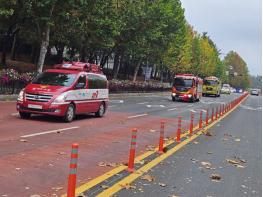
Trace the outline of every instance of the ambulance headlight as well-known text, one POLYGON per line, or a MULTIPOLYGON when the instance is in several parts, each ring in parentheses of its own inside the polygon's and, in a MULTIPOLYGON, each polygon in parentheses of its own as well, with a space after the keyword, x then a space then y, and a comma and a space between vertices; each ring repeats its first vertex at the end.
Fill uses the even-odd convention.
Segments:
POLYGON ((17 100, 22 102, 24 97, 24 89, 22 89, 19 94, 17 100))
POLYGON ((191 98, 193 96, 190 94, 188 94, 188 97, 191 98))
POLYGON ((176 93, 172 93, 172 96, 176 96, 176 93))
POLYGON ((53 104, 59 104, 64 103, 66 99, 66 95, 64 94, 62 94, 58 96, 52 103, 53 104))

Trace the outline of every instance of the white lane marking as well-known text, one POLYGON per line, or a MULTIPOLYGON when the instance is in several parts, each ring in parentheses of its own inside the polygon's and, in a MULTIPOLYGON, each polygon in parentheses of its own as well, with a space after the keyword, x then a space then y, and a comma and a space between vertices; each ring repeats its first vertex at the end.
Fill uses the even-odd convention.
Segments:
POLYGON ((240 105, 240 107, 246 109, 255 111, 259 111, 262 110, 262 107, 253 108, 253 107, 245 105, 240 105))
POLYGON ((129 116, 128 119, 137 118, 138 117, 147 116, 149 114, 138 114, 140 115, 129 116))
POLYGON ((150 102, 143 102, 141 103, 136 103, 141 105, 142 104, 146 104, 150 102))
POLYGON ((110 100, 111 103, 124 103, 124 100, 110 100))
POLYGON ((161 105, 147 105, 145 106, 149 108, 152 107, 159 107, 163 108, 167 106, 161 105))
POLYGON ((208 111, 203 109, 201 109, 203 110, 201 111, 206 113, 208 111))
POLYGON ((170 109, 166 110, 168 111, 172 111, 178 109, 176 108, 172 108, 170 109))
POLYGON ((192 107, 193 105, 192 103, 191 105, 187 105, 187 107, 192 107))
POLYGON ((19 115, 19 113, 12 113, 11 116, 15 116, 19 115))
POLYGON ((110 105, 112 106, 108 106, 110 107, 108 108, 115 107, 115 105, 110 105))
POLYGON ((59 129, 48 131, 36 133, 25 135, 19 137, 23 138, 27 138, 36 136, 48 134, 52 133, 56 133, 58 132, 70 130, 77 129, 80 127, 78 126, 74 127, 71 127, 67 128, 59 129))

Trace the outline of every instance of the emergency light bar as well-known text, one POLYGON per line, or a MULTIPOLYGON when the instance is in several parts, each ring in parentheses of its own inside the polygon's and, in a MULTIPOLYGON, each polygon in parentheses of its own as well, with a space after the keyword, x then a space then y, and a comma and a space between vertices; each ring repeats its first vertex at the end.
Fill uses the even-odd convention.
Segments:
POLYGON ((87 63, 79 62, 63 62, 62 64, 58 64, 53 67, 57 69, 62 69, 77 70, 89 72, 101 74, 102 72, 102 71, 99 65, 87 63))

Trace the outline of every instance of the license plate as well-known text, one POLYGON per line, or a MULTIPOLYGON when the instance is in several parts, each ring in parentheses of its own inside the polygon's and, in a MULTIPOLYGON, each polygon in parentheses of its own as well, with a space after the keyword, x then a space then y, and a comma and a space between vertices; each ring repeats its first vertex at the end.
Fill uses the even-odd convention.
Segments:
POLYGON ((39 105, 28 104, 28 108, 37 109, 42 109, 42 107, 43 106, 39 105))

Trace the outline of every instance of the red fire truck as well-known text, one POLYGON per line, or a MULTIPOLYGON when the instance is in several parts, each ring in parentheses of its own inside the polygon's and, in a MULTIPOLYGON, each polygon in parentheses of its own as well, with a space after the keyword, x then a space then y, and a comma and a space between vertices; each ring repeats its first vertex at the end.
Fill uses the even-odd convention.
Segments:
POLYGON ((102 117, 106 111, 108 104, 109 97, 108 82, 106 77, 102 72, 98 65, 79 62, 66 62, 54 66, 54 69, 49 69, 39 75, 19 93, 16 106, 21 118, 30 118, 31 114, 42 114, 46 115, 59 116, 63 117, 66 122, 70 122, 74 119, 75 115, 87 113, 95 113, 95 116, 102 117))
POLYGON ((179 74, 174 77, 172 91, 171 95, 173 101, 180 100, 184 101, 188 101, 192 102, 199 101, 202 96, 202 88, 203 80, 200 78, 191 74, 179 74))

